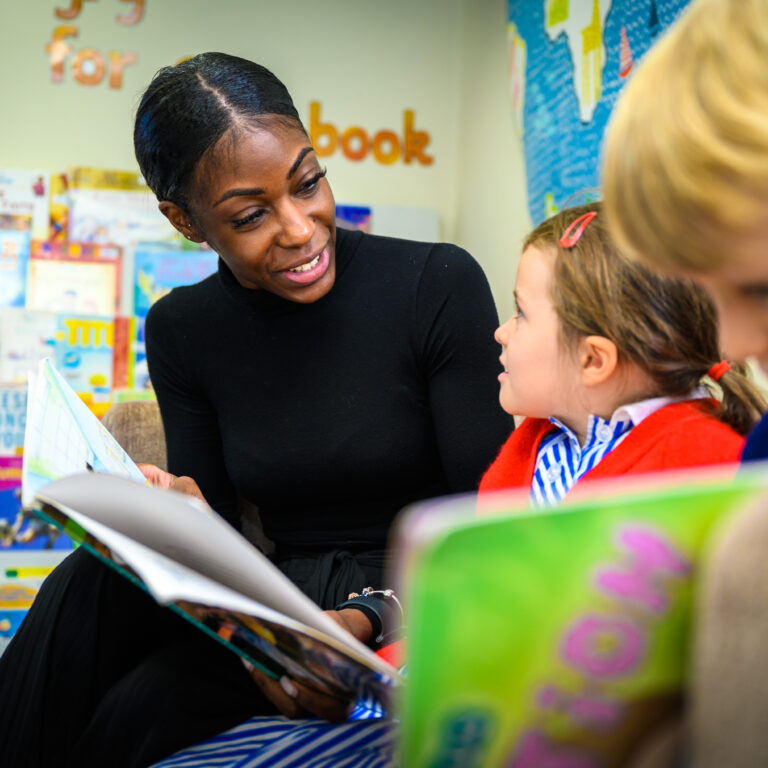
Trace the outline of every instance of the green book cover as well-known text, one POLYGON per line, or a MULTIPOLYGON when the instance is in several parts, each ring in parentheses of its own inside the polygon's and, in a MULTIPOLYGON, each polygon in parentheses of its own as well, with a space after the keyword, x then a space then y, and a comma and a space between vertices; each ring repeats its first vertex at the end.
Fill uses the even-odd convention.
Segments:
POLYGON ((402 692, 402 765, 471 768, 478 766, 581 768, 625 765, 636 746, 681 710, 690 656, 692 609, 700 582, 702 557, 714 533, 730 514, 750 503, 768 502, 768 472, 713 477, 713 472, 658 476, 619 494, 613 481, 594 500, 582 499, 545 512, 525 508, 527 496, 462 497, 412 507, 399 522, 397 547, 403 552, 400 566, 409 625, 407 631, 408 682, 402 692))

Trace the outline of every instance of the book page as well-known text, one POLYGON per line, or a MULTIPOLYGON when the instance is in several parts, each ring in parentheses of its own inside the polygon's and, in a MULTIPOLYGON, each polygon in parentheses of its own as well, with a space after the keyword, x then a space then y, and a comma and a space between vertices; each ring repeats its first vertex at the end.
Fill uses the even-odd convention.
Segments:
MULTIPOLYGON (((50 484, 36 493, 36 498, 59 509, 123 558, 139 573, 146 566, 139 550, 126 550, 123 539, 128 538, 223 586, 333 638, 355 653, 368 659, 378 668, 381 662, 370 650, 329 618, 258 550, 199 499, 137 483, 130 480, 105 474, 89 473, 67 477, 50 484)), ((162 581, 157 582, 157 600, 167 600, 171 590, 181 588, 181 583, 174 584, 162 581)), ((155 582, 151 578, 145 583, 155 595, 155 582)))
MULTIPOLYGON (((362 655, 349 634, 345 632, 338 638, 300 622, 294 620, 282 613, 226 587, 102 524, 62 504, 57 509, 90 533, 94 538, 109 549, 118 565, 124 562, 137 574, 155 599, 161 604, 182 603, 186 602, 204 606, 210 606, 257 618, 269 624, 275 625, 318 639, 359 662, 371 667, 370 651, 365 647, 362 655)), ((394 670, 374 656, 376 669, 390 677, 394 676, 394 670)))

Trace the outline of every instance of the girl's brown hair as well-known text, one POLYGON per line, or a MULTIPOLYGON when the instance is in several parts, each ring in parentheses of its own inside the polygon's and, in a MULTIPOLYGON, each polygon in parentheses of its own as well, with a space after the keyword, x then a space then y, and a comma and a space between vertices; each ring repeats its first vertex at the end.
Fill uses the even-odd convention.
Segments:
MULTIPOLYGON (((601 202, 565 209, 541 223, 527 238, 524 245, 553 249, 556 253, 550 297, 560 321, 563 340, 568 345, 587 335, 600 335, 616 344, 619 361, 633 362, 647 372, 658 386, 658 392, 649 395, 683 397, 702 384, 712 391, 712 385, 702 380, 713 365, 721 360, 715 309, 707 294, 690 280, 664 276, 626 257, 617 249, 607 231, 601 202), (560 246, 560 240, 572 222, 591 211, 597 214, 587 225, 575 245, 568 247, 560 246)), ((722 405, 717 411, 717 417, 742 435, 748 432, 765 409, 765 400, 740 366, 733 366, 718 381, 722 394, 722 405)))

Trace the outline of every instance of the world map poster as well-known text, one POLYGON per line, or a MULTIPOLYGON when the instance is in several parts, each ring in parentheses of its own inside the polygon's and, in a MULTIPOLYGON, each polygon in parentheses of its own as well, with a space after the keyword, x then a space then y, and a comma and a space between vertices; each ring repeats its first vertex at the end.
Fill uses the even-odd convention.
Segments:
POLYGON ((612 110, 624 84, 630 79, 639 61, 688 4, 690 0, 508 0, 509 88, 517 130, 522 138, 526 167, 529 210, 533 222, 537 223, 567 204, 583 203, 599 198, 600 155, 603 136, 612 110))

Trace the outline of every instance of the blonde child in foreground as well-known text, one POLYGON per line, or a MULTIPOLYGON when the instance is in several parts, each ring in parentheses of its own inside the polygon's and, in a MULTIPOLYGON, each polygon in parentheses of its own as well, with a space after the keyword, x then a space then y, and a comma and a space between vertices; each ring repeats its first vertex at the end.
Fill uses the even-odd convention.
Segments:
POLYGON ((509 438, 480 482, 480 491, 529 485, 534 506, 558 503, 581 480, 738 461, 744 438, 764 407, 759 393, 740 371, 720 358, 714 309, 703 291, 689 281, 663 277, 628 259, 617 250, 607 234, 601 203, 561 211, 537 227, 527 238, 517 274, 515 296, 518 312, 496 331, 505 372, 500 375, 500 403, 507 413, 527 417, 509 438), (713 398, 706 380, 718 382, 723 392, 722 405, 713 398))
MULTIPOLYGON (((751 354, 768 374, 768 0, 694 0, 665 38, 646 55, 619 100, 607 134, 603 187, 612 231, 625 252, 672 273, 688 275, 711 293, 719 314, 723 349, 736 360, 751 354)), ((704 567, 694 628, 689 733, 691 764, 697 768, 750 768, 768 765, 768 649, 768 592, 765 587, 768 576, 768 518, 764 504, 756 504, 730 520, 718 536, 704 567)), ((750 433, 742 459, 768 459, 768 416, 750 433)))

